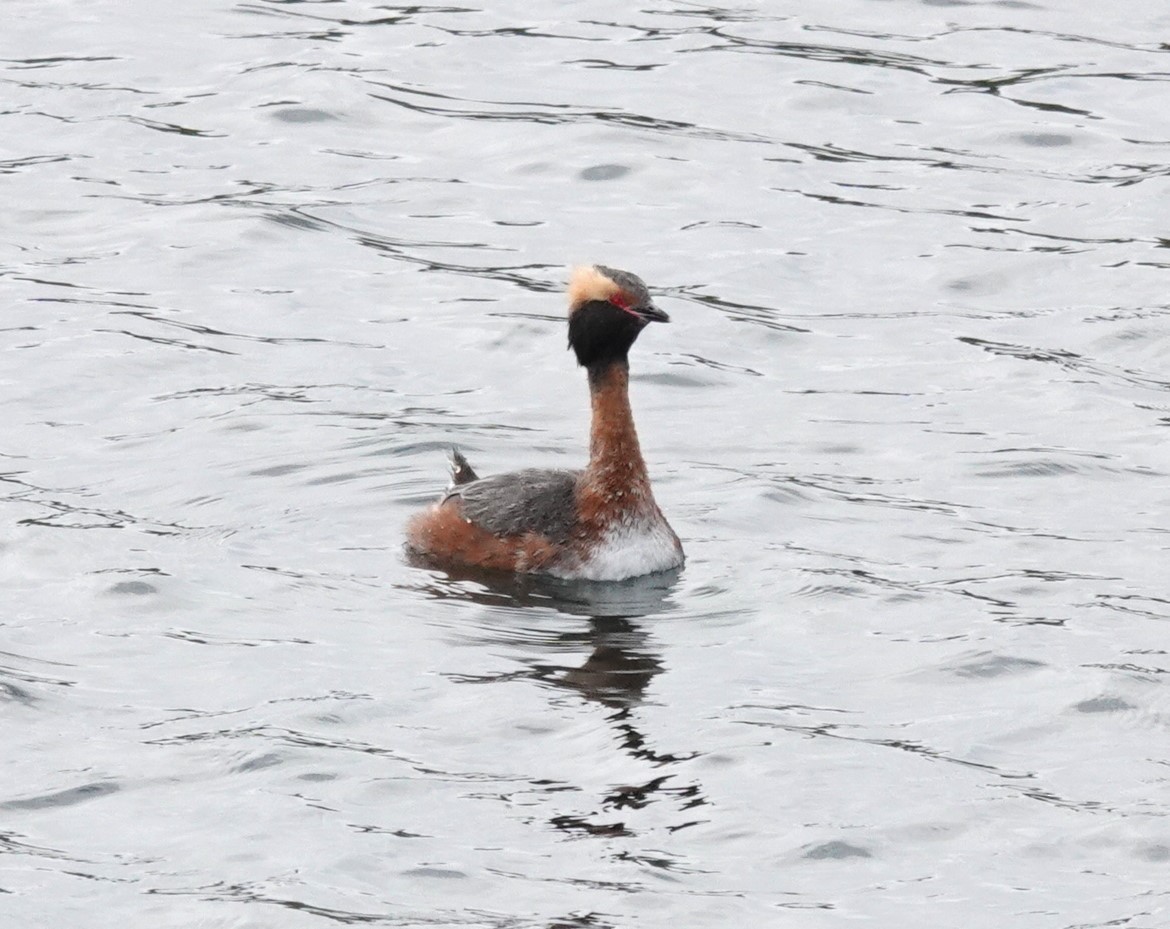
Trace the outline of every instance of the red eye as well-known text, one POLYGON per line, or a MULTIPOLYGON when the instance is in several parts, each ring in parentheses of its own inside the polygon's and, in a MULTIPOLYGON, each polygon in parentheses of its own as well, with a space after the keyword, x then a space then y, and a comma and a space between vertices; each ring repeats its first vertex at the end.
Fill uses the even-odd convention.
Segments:
POLYGON ((633 303, 624 292, 618 291, 609 298, 610 303, 625 311, 629 311, 633 303))

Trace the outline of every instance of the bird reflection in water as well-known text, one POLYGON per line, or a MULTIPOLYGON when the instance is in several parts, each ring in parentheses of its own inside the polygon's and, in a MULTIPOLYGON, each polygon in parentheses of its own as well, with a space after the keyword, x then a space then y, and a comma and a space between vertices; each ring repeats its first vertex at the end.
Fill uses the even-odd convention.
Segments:
MULTIPOLYGON (((636 620, 673 610, 671 596, 679 571, 671 571, 620 582, 571 581, 532 575, 518 575, 445 565, 422 585, 423 592, 437 599, 458 599, 497 610, 521 608, 548 609, 564 614, 589 617, 586 630, 535 630, 527 637, 512 623, 500 626, 498 638, 513 646, 521 638, 536 651, 559 651, 588 645, 592 650, 585 662, 577 668, 551 664, 533 655, 528 672, 462 679, 487 682, 527 677, 562 686, 615 710, 626 710, 640 702, 651 680, 663 667, 647 632, 636 620)), ((497 640, 491 629, 481 629, 479 637, 487 641, 497 640)), ((410 560, 420 567, 432 566, 416 556, 410 560)))
POLYGON ((608 707, 625 711, 641 701, 652 678, 662 670, 662 663, 650 648, 647 632, 624 616, 595 616, 590 618, 590 628, 587 634, 593 651, 579 668, 567 669, 556 682, 608 707))
MULTIPOLYGON (((445 567, 425 581, 423 591, 436 598, 469 601, 492 609, 490 626, 479 625, 471 636, 487 644, 521 646, 528 654, 518 659, 527 666, 525 670, 483 675, 459 675, 452 678, 463 683, 496 683, 530 679, 571 691, 607 709, 606 722, 614 729, 620 750, 657 770, 643 782, 611 786, 601 800, 601 809, 587 815, 556 815, 549 820, 555 828, 576 834, 603 836, 630 836, 635 832, 625 820, 613 821, 614 812, 638 810, 657 800, 670 799, 684 812, 707 803, 698 784, 676 785, 669 766, 693 759, 698 752, 673 753, 657 750, 640 726, 637 710, 654 678, 665 666, 642 620, 672 612, 677 570, 617 583, 586 582, 445 567), (517 626, 517 607, 587 618, 585 628, 517 626), (570 666, 550 659, 550 653, 579 652, 590 649, 583 664, 570 666)), ((667 828, 673 832, 702 820, 689 816, 667 828)))

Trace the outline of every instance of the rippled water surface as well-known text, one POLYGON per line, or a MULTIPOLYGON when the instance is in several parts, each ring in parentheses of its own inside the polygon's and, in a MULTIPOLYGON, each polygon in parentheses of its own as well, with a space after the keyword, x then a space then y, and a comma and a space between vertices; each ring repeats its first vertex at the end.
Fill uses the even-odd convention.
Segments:
POLYGON ((8 0, 0 43, 0 349, 0 597, 0 923, 15 927, 323 927, 336 925, 501 927, 996 926, 1154 929, 1170 925, 1170 371, 1170 106, 1170 9, 1159 3, 853 1, 712 7, 685 3, 401 6, 344 0, 195 4, 8 0), (445 483, 444 448, 456 441, 481 471, 581 464, 588 416, 584 380, 563 345, 566 265, 594 260, 640 273, 675 321, 647 331, 634 352, 633 400, 658 496, 690 556, 680 575, 589 587, 446 574, 404 561, 402 523, 445 483))

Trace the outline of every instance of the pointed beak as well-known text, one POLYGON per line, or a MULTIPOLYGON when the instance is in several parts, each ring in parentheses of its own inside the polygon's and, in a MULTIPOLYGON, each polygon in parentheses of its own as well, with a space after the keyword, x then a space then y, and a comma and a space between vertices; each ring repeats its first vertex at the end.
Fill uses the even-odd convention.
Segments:
POLYGON ((668 314, 652 304, 646 304, 635 308, 635 312, 643 319, 647 321, 662 322, 669 322, 670 318, 668 314))

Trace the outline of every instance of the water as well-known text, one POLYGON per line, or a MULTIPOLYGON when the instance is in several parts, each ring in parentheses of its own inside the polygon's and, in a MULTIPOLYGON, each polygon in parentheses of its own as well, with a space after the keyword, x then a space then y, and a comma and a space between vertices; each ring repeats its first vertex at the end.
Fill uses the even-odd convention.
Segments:
POLYGON ((549 927, 899 926, 1162 927, 1168 916, 1170 512, 1166 184, 1170 171, 1168 12, 1161 4, 843 2, 748 6, 578 4, 408 7, 343 1, 219 5, 10 1, 0 42, 4 429, 0 435, 0 710, 6 748, 0 783, 0 915, 6 926, 319 927, 334 925, 549 927), (634 352, 634 404, 660 502, 688 548, 683 573, 614 587, 502 581, 415 568, 401 556, 402 523, 445 482, 443 449, 457 441, 481 472, 582 463, 587 415, 584 381, 564 347, 564 267, 585 260, 631 269, 651 283, 675 323, 647 331, 634 352))

